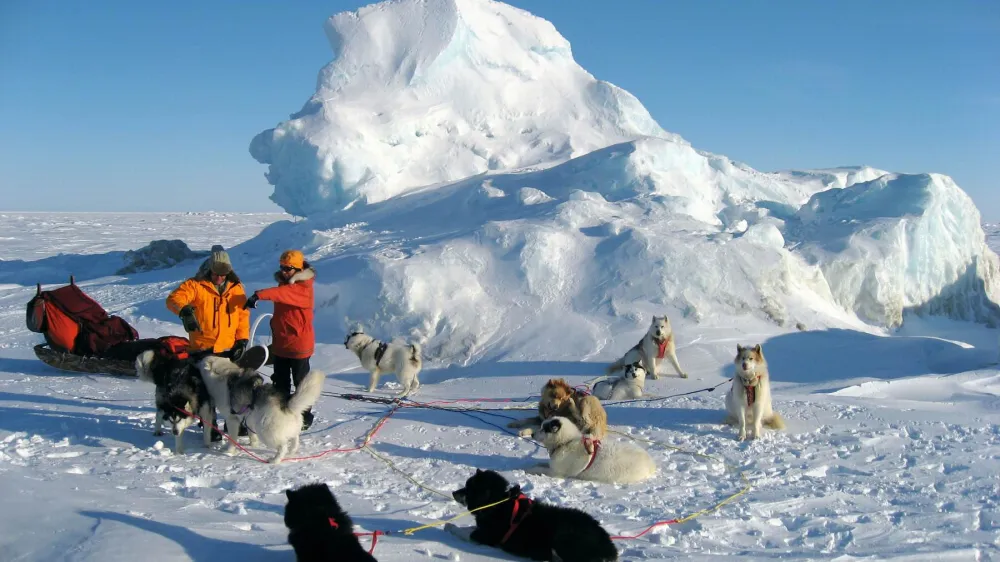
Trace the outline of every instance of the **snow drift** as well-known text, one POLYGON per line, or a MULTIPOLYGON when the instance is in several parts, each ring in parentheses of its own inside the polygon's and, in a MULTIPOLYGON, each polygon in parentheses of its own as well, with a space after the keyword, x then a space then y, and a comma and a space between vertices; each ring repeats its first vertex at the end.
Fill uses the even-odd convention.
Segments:
POLYGON ((652 314, 667 313, 683 322, 719 321, 731 315, 753 315, 785 327, 898 327, 907 311, 997 323, 997 257, 987 246, 974 204, 949 178, 937 175, 899 176, 869 167, 767 173, 693 147, 678 136, 664 131, 632 95, 589 74, 573 61, 569 44, 549 23, 519 9, 488 0, 399 0, 333 16, 325 27, 335 58, 320 73, 315 95, 287 121, 254 137, 249 149, 254 158, 267 165, 275 203, 307 221, 274 225, 244 247, 245 253, 267 255, 291 245, 302 247, 321 271, 322 320, 335 330, 359 320, 381 336, 410 335, 425 343, 427 354, 449 362, 515 355, 576 358, 604 353, 609 330, 641 332, 652 314), (570 333, 573 348, 550 349, 546 344, 570 333))

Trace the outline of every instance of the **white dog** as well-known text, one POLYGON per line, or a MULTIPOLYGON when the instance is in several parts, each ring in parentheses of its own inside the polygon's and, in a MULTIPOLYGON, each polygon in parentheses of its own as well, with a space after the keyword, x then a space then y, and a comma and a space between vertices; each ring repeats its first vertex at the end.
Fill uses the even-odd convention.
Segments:
POLYGON ((646 335, 622 357, 610 365, 606 370, 609 374, 630 364, 641 362, 649 375, 655 379, 659 379, 659 368, 665 358, 669 359, 679 376, 687 379, 687 373, 683 371, 677 359, 673 334, 671 324, 666 316, 658 317, 654 316, 646 335))
POLYGON ((549 464, 543 464, 527 469, 528 473, 557 477, 572 478, 609 483, 625 484, 638 482, 649 478, 655 474, 656 466, 648 452, 634 444, 611 441, 602 442, 591 441, 593 453, 588 453, 586 441, 590 438, 583 435, 577 427, 567 418, 557 416, 545 420, 541 425, 542 441, 550 456, 549 464))
POLYGON ((646 375, 646 371, 639 361, 626 366, 622 377, 602 380, 595 384, 592 391, 593 395, 602 400, 610 400, 615 401, 641 398, 643 394, 646 375))
POLYGON ((299 438, 302 428, 302 414, 314 406, 322 392, 325 375, 322 371, 312 370, 305 376, 297 387, 294 394, 289 397, 271 384, 265 384, 262 377, 257 374, 237 376, 230 386, 230 394, 231 406, 245 422, 250 433, 252 445, 256 440, 252 437, 257 437, 267 446, 276 450, 275 455, 268 462, 273 463, 280 463, 286 455, 295 453, 299 446, 299 438))
POLYGON ((374 392, 382 373, 394 372, 403 389, 398 396, 405 396, 412 392, 417 390, 420 385, 418 376, 422 366, 421 347, 417 344, 403 345, 379 341, 359 330, 349 334, 344 343, 345 347, 355 353, 364 368, 370 372, 370 379, 367 391, 374 392))
POLYGON ((763 426, 778 430, 785 428, 783 418, 773 410, 772 406, 768 367, 759 344, 751 348, 738 345, 735 360, 735 374, 731 388, 726 398, 727 418, 726 423, 739 426, 738 440, 743 440, 747 438, 754 439, 761 437, 763 426), (746 431, 748 423, 751 427, 751 432, 746 431))

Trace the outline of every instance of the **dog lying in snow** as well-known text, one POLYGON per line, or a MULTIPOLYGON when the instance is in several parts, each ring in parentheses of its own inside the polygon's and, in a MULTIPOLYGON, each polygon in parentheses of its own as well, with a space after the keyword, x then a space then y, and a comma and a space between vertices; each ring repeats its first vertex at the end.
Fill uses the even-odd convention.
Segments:
POLYGON ((358 357, 363 367, 370 372, 370 379, 367 391, 372 393, 377 385, 381 374, 385 372, 394 372, 403 389, 400 393, 400 397, 406 396, 412 392, 417 390, 420 385, 418 378, 422 365, 421 348, 419 344, 403 345, 379 341, 359 330, 349 334, 345 340, 344 345, 358 357))
POLYGON ((163 435, 162 426, 165 419, 171 423, 175 440, 174 453, 184 454, 183 431, 196 421, 194 417, 189 416, 183 412, 196 414, 207 423, 203 424, 204 446, 210 448, 212 440, 212 424, 215 418, 215 404, 197 369, 189 361, 160 356, 153 350, 148 350, 139 354, 135 361, 136 371, 140 380, 155 384, 156 417, 154 435, 163 435))
POLYGON ((772 409, 768 367, 760 345, 752 347, 744 347, 738 344, 735 359, 735 374, 731 388, 726 398, 727 417, 726 424, 739 426, 738 440, 759 438, 762 433, 762 426, 778 430, 785 428, 783 418, 772 409), (747 431, 748 424, 751 429, 747 431))
POLYGON ((656 465, 647 451, 633 444, 613 441, 601 442, 586 436, 567 418, 557 416, 544 421, 541 428, 543 436, 541 441, 549 453, 550 462, 526 469, 528 473, 555 477, 572 478, 615 484, 628 484, 642 481, 655 475, 656 465))
POLYGON ((687 373, 683 371, 677 359, 673 332, 671 324, 666 316, 658 317, 654 316, 647 332, 643 338, 623 356, 607 368, 607 373, 610 374, 626 366, 640 361, 648 374, 654 379, 658 379, 660 366, 665 358, 670 361, 680 377, 687 378, 687 373))
POLYGON ((596 439, 603 439, 607 432, 607 415, 598 397, 578 391, 569 385, 565 380, 561 379, 551 379, 543 386, 537 416, 509 422, 507 427, 522 429, 519 433, 522 437, 530 437, 541 428, 542 422, 554 416, 562 416, 572 421, 583 432, 596 439))
POLYGON ((375 558, 362 547, 354 533, 353 523, 347 513, 342 510, 335 497, 326 484, 317 483, 286 491, 287 502, 284 515, 284 523, 289 530, 288 541, 292 546, 298 562, 376 562, 375 558))
POLYGON ((453 499, 470 510, 480 509, 473 513, 477 526, 470 528, 460 528, 448 522, 444 529, 465 540, 502 549, 511 554, 537 560, 558 560, 580 562, 604 562, 618 560, 618 553, 609 535, 591 515, 577 509, 551 505, 523 496, 519 484, 511 487, 504 477, 493 471, 478 471, 466 481, 465 487, 453 492, 453 499))
POLYGON ((622 376, 612 379, 605 379, 595 384, 592 391, 593 395, 602 400, 608 400, 615 401, 641 398, 643 394, 646 375, 646 370, 639 361, 626 366, 622 376))

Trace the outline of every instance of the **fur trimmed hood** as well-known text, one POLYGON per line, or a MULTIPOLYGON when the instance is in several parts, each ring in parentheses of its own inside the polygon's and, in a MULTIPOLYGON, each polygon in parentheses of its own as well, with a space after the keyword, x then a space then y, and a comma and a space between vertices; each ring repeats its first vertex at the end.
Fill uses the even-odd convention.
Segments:
POLYGON ((303 265, 303 269, 295 274, 286 282, 282 276, 280 270, 274 273, 274 280, 280 284, 293 284, 315 278, 315 271, 307 261, 303 265))

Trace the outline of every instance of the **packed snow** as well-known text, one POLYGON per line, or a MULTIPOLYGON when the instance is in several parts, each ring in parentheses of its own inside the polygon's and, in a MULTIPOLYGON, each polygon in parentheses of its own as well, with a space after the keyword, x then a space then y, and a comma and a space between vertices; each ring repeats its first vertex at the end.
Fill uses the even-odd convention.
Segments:
MULTIPOLYGON (((0 412, 0 560, 291 559, 282 517, 287 487, 327 481, 362 531, 387 531, 374 550, 379 561, 514 559, 431 527, 408 535, 399 532, 465 513, 448 495, 478 468, 499 470, 533 497, 589 511, 613 534, 636 534, 656 523, 711 509, 751 486, 721 509, 617 543, 623 560, 795 559, 1000 560, 1000 396, 997 255, 1000 226, 984 225, 971 199, 948 177, 933 173, 902 175, 866 166, 768 173, 699 149, 660 127, 634 96, 589 74, 573 60, 569 44, 548 21, 491 0, 397 0, 334 16, 325 25, 334 58, 319 74, 316 91, 298 114, 253 138, 249 151, 266 169, 284 214, 178 213, 0 213, 0 412), (35 359, 23 312, 36 283, 61 284, 72 274, 87 293, 149 337, 183 332, 163 300, 201 261, 158 260, 157 271, 120 273, 127 250, 175 238, 197 253, 222 243, 249 291, 270 286, 280 251, 300 247, 317 270, 315 367, 328 374, 315 425, 303 435, 301 455, 322 457, 273 466, 203 448, 194 430, 185 456, 171 453, 172 440, 153 437, 153 387, 134 379, 58 372, 35 359), (654 314, 670 316, 686 380, 668 376, 645 384, 654 400, 607 406, 614 439, 635 438, 658 462, 657 476, 638 485, 608 485, 528 475, 522 469, 546 458, 539 444, 503 432, 508 416, 527 415, 543 383, 554 376, 583 385, 640 340, 654 314), (372 438, 370 451, 329 452, 357 447, 389 407, 342 397, 362 392, 368 377, 343 345, 345 331, 359 323, 379 339, 409 338, 424 345, 425 365, 416 401, 479 399, 488 412, 403 407, 372 438), (737 442, 735 429, 719 424, 737 343, 762 345, 771 368, 775 408, 790 426, 754 442, 737 442)), ((377 396, 390 396, 399 386, 386 375, 377 396)))
MULTIPOLYGON (((320 458, 274 466, 201 448, 198 434, 190 429, 187 455, 172 454, 170 437, 153 437, 152 387, 137 380, 59 372, 36 360, 30 349, 40 338, 24 329, 23 307, 33 293, 31 272, 0 288, 0 488, 6 507, 0 514, 0 552, 4 560, 132 560, 139 554, 150 559, 291 559, 282 518, 285 488, 317 481, 328 482, 362 531, 399 531, 461 515, 460 505, 410 482, 402 474, 445 494, 456 488, 477 468, 500 470, 534 497, 587 510, 613 533, 636 534, 654 523, 708 509, 742 489, 741 470, 748 477, 751 491, 717 511, 681 525, 658 527, 641 538, 616 542, 624 560, 773 559, 1000 560, 1000 488, 994 474, 1000 455, 1000 376, 994 363, 999 351, 997 331, 974 323, 935 318, 909 320, 892 336, 845 328, 797 331, 754 316, 709 315, 700 322, 677 322, 678 354, 691 379, 669 377, 647 382, 647 394, 664 397, 726 383, 736 343, 762 343, 773 373, 775 406, 790 427, 754 443, 737 443, 734 429, 722 426, 724 389, 657 401, 607 406, 611 428, 640 440, 658 462, 658 475, 643 484, 615 486, 527 475, 522 468, 546 458, 542 448, 494 428, 525 412, 460 413, 411 408, 398 411, 371 442, 373 450, 400 470, 365 452, 332 453, 320 458), (715 460, 690 455, 685 450, 714 456, 715 460)), ((630 329, 606 329, 607 346, 589 354, 577 344, 581 312, 567 311, 563 335, 532 342, 530 331, 509 339, 496 358, 461 366, 428 361, 417 401, 469 398, 512 399, 516 402, 481 404, 487 408, 529 406, 545 380, 558 375, 577 385, 597 377, 608 362, 637 342, 649 316, 637 313, 630 329)), ((123 315, 147 337, 183 332, 178 320, 165 310, 164 296, 199 265, 196 259, 164 271, 91 279, 81 284, 111 312, 123 315)), ((318 421, 303 437, 302 456, 356 446, 388 407, 324 396, 317 407, 318 421)), ((382 561, 514 559, 494 550, 471 545, 435 528, 412 534, 381 536, 374 553, 382 561)), ((314 365, 328 373, 326 389, 331 393, 361 393, 368 377, 342 345, 344 332, 328 326, 320 330, 314 365)), ((251 290, 269 285, 277 251, 249 260, 234 239, 216 240, 202 217, 174 217, 151 237, 166 238, 179 226, 201 239, 233 245, 236 268, 251 290)), ((73 226, 61 243, 54 233, 24 258, 56 254, 105 228, 78 224, 79 216, 43 216, 54 230, 73 226)), ((115 217, 124 238, 102 242, 122 248, 134 243, 130 235, 150 217, 115 217)), ((232 232, 254 232, 261 217, 231 215, 232 232)), ((284 245, 279 222, 260 235, 284 245)), ((389 396, 398 385, 387 376, 378 395, 389 396)), ((6 218, 0 229, 11 238, 18 232, 6 218)), ((317 277, 328 292, 331 267, 317 277)), ((353 251, 365 256, 371 249, 360 243, 353 251)), ((452 294, 461 306, 471 306, 461 294, 452 294)))

